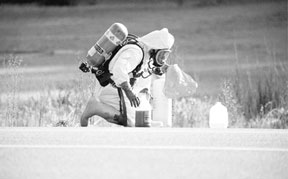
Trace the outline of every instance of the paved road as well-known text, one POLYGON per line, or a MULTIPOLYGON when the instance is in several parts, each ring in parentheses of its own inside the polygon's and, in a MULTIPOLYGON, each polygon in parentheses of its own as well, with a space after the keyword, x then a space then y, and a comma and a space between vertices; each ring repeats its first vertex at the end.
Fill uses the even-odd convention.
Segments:
POLYGON ((24 179, 43 178, 52 179, 61 178, 90 179, 107 178, 140 179, 165 178, 226 179, 288 179, 288 130, 265 130, 243 129, 228 129, 224 130, 206 129, 132 128, 94 128, 0 128, 0 179, 10 179, 19 178, 24 179))

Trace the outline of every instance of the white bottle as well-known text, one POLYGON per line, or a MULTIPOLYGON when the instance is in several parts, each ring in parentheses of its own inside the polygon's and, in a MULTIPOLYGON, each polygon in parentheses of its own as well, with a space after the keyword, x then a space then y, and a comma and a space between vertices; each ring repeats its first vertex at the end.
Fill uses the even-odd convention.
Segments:
POLYGON ((165 82, 165 77, 163 74, 163 76, 153 81, 152 93, 153 99, 153 112, 152 117, 153 115, 153 121, 158 121, 162 123, 163 123, 163 127, 172 127, 172 99, 168 98, 164 95, 163 90, 165 82))
POLYGON ((209 127, 212 128, 227 128, 228 126, 228 112, 226 107, 220 102, 216 102, 216 104, 215 105, 211 107, 209 115, 209 127))

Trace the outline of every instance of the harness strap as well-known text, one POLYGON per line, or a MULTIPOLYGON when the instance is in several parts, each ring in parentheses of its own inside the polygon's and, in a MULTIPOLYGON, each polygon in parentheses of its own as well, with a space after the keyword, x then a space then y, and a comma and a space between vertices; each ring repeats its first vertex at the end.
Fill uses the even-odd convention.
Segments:
POLYGON ((119 121, 121 125, 126 126, 127 126, 127 113, 126 106, 124 98, 123 92, 121 88, 117 87, 118 94, 120 99, 119 103, 120 105, 120 111, 121 117, 123 121, 119 121))

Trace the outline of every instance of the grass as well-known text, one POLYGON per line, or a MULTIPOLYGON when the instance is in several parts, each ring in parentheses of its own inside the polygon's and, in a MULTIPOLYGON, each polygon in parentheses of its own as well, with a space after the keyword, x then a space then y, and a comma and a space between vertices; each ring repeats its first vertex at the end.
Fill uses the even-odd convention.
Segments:
POLYGON ((256 65, 255 68, 249 69, 245 68, 245 65, 239 63, 238 52, 235 45, 235 69, 233 73, 222 81, 221 86, 221 91, 216 98, 206 98, 208 97, 182 99, 175 102, 174 114, 175 114, 173 127, 208 127, 209 117, 209 111, 215 101, 219 101, 228 108, 229 123, 229 127, 258 128, 273 128, 288 129, 288 64, 281 61, 277 60, 273 54, 269 54, 269 50, 266 55, 273 59, 274 64, 267 66, 262 66, 256 65))
MULTIPOLYGON (((4 84, 9 92, 1 95, 1 102, 0 100, 1 107, 0 126, 23 126, 38 127, 42 126, 51 127, 57 127, 61 126, 66 127, 75 127, 79 126, 80 118, 89 97, 95 93, 97 87, 93 76, 85 78, 83 74, 77 76, 77 78, 71 81, 69 85, 59 86, 51 88, 46 88, 31 95, 21 92, 21 59, 17 56, 11 55, 6 57, 5 63, 6 61, 5 67, 7 70, 7 84, 4 84)), ((94 116, 90 122, 91 125, 102 126, 115 126, 110 124, 101 118, 94 116)))
POLYGON ((14 119, 18 117, 17 111, 19 107, 19 100, 18 96, 20 89, 19 82, 21 79, 21 77, 18 72, 22 59, 19 58, 11 55, 7 57, 7 61, 4 61, 4 66, 8 69, 8 73, 5 74, 8 79, 11 79, 5 84, 1 84, 6 87, 9 92, 6 97, 6 105, 4 102, 1 106, 2 110, 4 108, 6 109, 4 113, 5 125, 10 126, 11 126, 15 125, 14 120, 14 119))
MULTIPOLYGON (((209 109, 219 99, 229 109, 230 127, 248 127, 287 128, 287 64, 287 39, 283 38, 287 33, 287 15, 285 2, 278 3, 266 3, 197 8, 193 7, 176 7, 172 6, 152 8, 144 7, 136 7, 132 9, 122 8, 100 8, 91 6, 44 8, 25 6, 21 7, 13 6, 2 6, 0 13, 0 38, 4 43, 0 43, 1 60, 0 77, 0 101, 0 126, 78 126, 80 114, 84 107, 88 97, 95 91, 95 82, 93 76, 85 75, 78 71, 79 58, 85 56, 86 51, 112 22, 116 21, 125 23, 131 32, 140 35, 144 35, 150 31, 165 26, 175 35, 176 41, 172 62, 177 63, 186 72, 194 76, 199 84, 199 89, 193 98, 187 98, 174 101, 174 115, 173 126, 178 127, 208 127, 209 109), (10 57, 4 54, 15 54, 10 57)), ((112 126, 99 118, 95 118, 90 122, 98 126, 112 126)))
POLYGON ((262 67, 257 64, 256 69, 243 71, 238 63, 235 71, 236 75, 233 81, 232 87, 234 92, 235 97, 237 101, 241 106, 241 110, 247 122, 247 127, 255 127, 278 128, 287 128, 288 122, 287 114, 288 112, 288 107, 287 103, 288 97, 288 75, 287 73, 288 67, 287 63, 280 62, 271 51, 267 51, 267 54, 273 62, 272 65, 262 67))

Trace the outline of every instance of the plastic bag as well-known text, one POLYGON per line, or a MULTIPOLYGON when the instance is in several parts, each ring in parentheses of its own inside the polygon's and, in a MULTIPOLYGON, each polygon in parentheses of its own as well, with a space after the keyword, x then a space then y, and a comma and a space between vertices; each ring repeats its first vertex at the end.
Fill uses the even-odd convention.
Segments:
POLYGON ((163 90, 164 95, 169 98, 175 99, 183 97, 187 97, 191 96, 195 93, 198 86, 197 82, 195 82, 193 78, 181 70, 177 64, 174 64, 169 67, 166 74, 164 87, 163 90))

